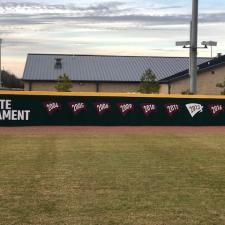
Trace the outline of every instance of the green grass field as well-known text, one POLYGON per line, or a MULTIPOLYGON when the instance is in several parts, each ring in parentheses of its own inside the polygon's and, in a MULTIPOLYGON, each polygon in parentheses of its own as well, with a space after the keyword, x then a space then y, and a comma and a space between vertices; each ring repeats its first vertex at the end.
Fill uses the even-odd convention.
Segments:
POLYGON ((92 134, 1 134, 0 139, 0 225, 50 225, 54 224, 85 225, 220 225, 225 224, 225 141, 224 134, 160 134, 104 134, 100 133, 92 134))

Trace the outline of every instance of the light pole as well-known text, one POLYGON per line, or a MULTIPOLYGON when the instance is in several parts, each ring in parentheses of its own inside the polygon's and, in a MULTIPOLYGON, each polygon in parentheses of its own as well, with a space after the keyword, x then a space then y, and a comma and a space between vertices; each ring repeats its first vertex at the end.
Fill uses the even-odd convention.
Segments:
MULTIPOLYGON (((183 46, 183 48, 190 48, 189 63, 190 83, 190 93, 195 94, 196 94, 197 90, 197 53, 198 45, 197 47, 198 39, 198 0, 192 0, 192 19, 190 25, 190 41, 181 42, 176 42, 176 46, 183 46)), ((206 46, 205 46, 206 48, 208 47, 206 46)))
POLYGON ((2 75, 1 62, 1 53, 2 43, 2 39, 0 39, 0 90, 2 87, 2 75))
POLYGON ((198 32, 198 0, 193 0, 192 3, 192 16, 191 27, 191 31, 190 50, 190 93, 195 94, 197 93, 197 58, 198 50, 197 52, 198 32))
POLYGON ((206 48, 209 46, 211 46, 211 58, 212 56, 212 46, 217 46, 217 42, 211 41, 205 42, 207 41, 202 42, 201 44, 205 46, 203 47, 198 47, 198 0, 192 0, 192 20, 190 24, 190 41, 182 41, 176 42, 176 46, 183 46, 183 48, 188 48, 190 49, 189 62, 190 85, 190 93, 192 94, 196 94, 197 92, 197 58, 198 48, 206 48))

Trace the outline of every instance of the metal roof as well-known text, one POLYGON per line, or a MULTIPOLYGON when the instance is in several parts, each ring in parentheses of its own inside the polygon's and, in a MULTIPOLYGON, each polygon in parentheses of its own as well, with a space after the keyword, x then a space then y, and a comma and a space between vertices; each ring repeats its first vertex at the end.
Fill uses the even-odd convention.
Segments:
MULTIPOLYGON (((59 75, 66 73, 72 81, 87 81, 91 82, 95 81, 116 82, 139 82, 141 77, 145 70, 150 69, 155 73, 157 80, 164 79, 187 69, 189 64, 189 59, 185 57, 158 57, 136 56, 112 56, 90 55, 73 55, 51 54, 28 54, 27 60, 23 76, 23 80, 50 81, 55 81, 59 75), (56 58, 62 58, 62 68, 55 68, 55 62, 56 58)), ((209 58, 198 58, 198 65, 209 60, 209 58)))
MULTIPOLYGON (((203 63, 198 65, 198 72, 206 71, 207 70, 214 69, 214 68, 225 64, 225 55, 222 55, 222 56, 215 58, 203 63)), ((159 81, 167 83, 171 81, 180 79, 185 78, 189 76, 189 71, 187 70, 185 70, 178 73, 168 77, 161 80, 159 81)))

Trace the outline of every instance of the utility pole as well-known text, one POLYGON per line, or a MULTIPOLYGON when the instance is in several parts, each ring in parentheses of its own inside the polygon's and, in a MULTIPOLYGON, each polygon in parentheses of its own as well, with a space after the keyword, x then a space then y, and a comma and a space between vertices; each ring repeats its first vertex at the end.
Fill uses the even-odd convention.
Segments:
POLYGON ((198 0, 192 0, 192 14, 191 29, 191 33, 190 52, 190 93, 195 94, 197 93, 197 56, 198 50, 197 52, 198 46, 197 47, 198 39, 198 0))

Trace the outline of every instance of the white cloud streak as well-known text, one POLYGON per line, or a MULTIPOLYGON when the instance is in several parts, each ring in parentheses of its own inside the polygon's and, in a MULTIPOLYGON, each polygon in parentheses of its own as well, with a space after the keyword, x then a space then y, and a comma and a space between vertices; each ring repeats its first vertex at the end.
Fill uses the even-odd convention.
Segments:
MULTIPOLYGON (((57 4, 37 3, 26 1, 8 2, 0 0, 0 30, 1 36, 4 40, 3 57, 5 53, 5 65, 14 65, 9 62, 10 56, 17 62, 21 62, 25 60, 26 54, 30 52, 61 53, 71 53, 72 50, 76 53, 99 54, 150 55, 154 54, 177 55, 188 55, 188 53, 174 48, 174 42, 177 40, 189 39, 189 22, 191 18, 185 9, 183 5, 171 5, 155 4, 149 5, 149 9, 141 6, 141 4, 136 7, 132 4, 128 4, 127 2, 109 1, 97 4, 92 4, 79 6, 74 4, 57 4)), ((200 13, 200 33, 203 38, 214 38, 220 41, 221 45, 225 43, 225 39, 221 33, 221 24, 225 24, 225 12, 204 10, 205 13, 200 13)), ((18 71, 18 64, 14 71, 21 76, 23 67, 18 71)), ((10 67, 9 70, 15 69, 10 67)), ((206 53, 202 52, 203 56, 206 53)))

